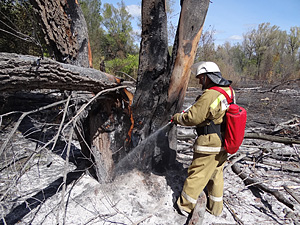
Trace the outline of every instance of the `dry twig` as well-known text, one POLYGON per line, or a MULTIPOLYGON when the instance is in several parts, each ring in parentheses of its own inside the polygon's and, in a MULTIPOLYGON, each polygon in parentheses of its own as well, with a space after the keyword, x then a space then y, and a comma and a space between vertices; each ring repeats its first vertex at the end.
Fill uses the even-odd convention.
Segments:
POLYGON ((297 196, 295 194, 288 186, 285 185, 283 186, 286 191, 300 204, 300 198, 297 196))
POLYGON ((227 200, 224 199, 224 204, 232 215, 234 219, 237 223, 237 224, 242 225, 244 224, 239 218, 236 214, 235 212, 230 206, 227 200))

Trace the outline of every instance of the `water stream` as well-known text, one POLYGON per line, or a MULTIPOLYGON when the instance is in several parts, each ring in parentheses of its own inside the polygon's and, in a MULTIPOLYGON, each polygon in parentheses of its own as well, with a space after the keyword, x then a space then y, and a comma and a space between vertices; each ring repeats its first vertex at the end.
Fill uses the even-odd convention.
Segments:
POLYGON ((125 173, 130 170, 136 168, 145 170, 150 171, 151 169, 151 163, 155 154, 155 149, 158 148, 165 148, 164 144, 166 143, 166 139, 168 139, 168 134, 173 124, 172 122, 169 122, 163 126, 150 135, 139 143, 134 149, 119 162, 117 163, 115 171, 116 175, 119 174, 125 173))

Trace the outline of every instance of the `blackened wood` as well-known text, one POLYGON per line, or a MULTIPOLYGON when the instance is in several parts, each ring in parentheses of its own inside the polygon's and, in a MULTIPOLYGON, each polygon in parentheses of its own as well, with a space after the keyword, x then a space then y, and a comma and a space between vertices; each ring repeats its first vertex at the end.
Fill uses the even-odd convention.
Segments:
POLYGON ((164 103, 166 97, 169 84, 168 65, 169 55, 168 50, 167 27, 167 21, 165 1, 163 0, 151 0, 147 1, 142 1, 142 39, 141 41, 139 62, 138 77, 136 90, 133 101, 133 111, 136 135, 140 137, 137 139, 143 139, 156 130, 166 121, 161 121, 166 113, 164 103))
MULTIPOLYGON (((151 140, 153 144, 144 144, 145 147, 149 146, 149 149, 143 149, 144 152, 153 156, 152 160, 144 162, 162 170, 175 160, 174 151, 176 148, 176 128, 174 125, 167 133, 162 134, 159 129, 168 123, 172 115, 182 107, 186 89, 189 80, 190 68, 194 61, 196 50, 200 37, 209 2, 208 0, 187 0, 183 1, 179 27, 177 33, 177 37, 174 44, 172 60, 169 54, 168 47, 166 8, 164 0, 150 0, 142 2, 142 36, 140 52, 140 61, 138 75, 137 86, 133 103, 134 130, 132 136, 133 146, 137 146, 139 143, 144 142, 149 135, 156 132, 161 133, 155 137, 160 138, 160 142, 151 140), (166 136, 162 139, 161 134, 166 136)), ((148 168, 150 166, 144 165, 148 168)))

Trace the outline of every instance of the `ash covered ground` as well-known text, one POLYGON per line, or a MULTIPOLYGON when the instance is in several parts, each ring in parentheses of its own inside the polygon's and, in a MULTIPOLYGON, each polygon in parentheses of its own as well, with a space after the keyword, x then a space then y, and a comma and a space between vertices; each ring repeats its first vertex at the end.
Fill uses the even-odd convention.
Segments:
MULTIPOLYGON (((173 203, 179 195, 186 176, 186 169, 192 160, 193 128, 178 127, 177 159, 183 166, 181 170, 171 169, 162 174, 146 173, 135 170, 119 176, 112 182, 105 184, 100 184, 89 175, 79 170, 74 171, 76 162, 71 160, 68 164, 64 163, 65 153, 53 154, 46 151, 34 156, 35 142, 28 139, 24 133, 18 132, 14 139, 15 146, 14 151, 20 151, 15 155, 21 155, 25 152, 31 151, 34 163, 27 167, 21 168, 22 174, 14 174, 6 167, 2 165, 1 174, 1 208, 2 224, 76 224, 141 224, 182 225, 186 223, 186 218, 178 214, 173 208, 173 203), (9 186, 5 186, 5 181, 13 176, 18 178, 9 186), (66 190, 56 191, 62 186, 63 182, 68 183, 66 190), (70 172, 64 181, 63 176, 66 170, 70 172)), ((206 212, 203 224, 300 224, 300 203, 283 187, 288 187, 296 197, 300 198, 299 158, 300 144, 286 144, 263 140, 250 139, 246 138, 237 154, 230 156, 224 171, 224 210, 220 217, 215 217, 206 212), (240 177, 232 171, 231 165, 235 162, 250 177, 255 179, 273 190, 278 190, 293 206, 294 210, 278 200, 271 194, 256 188, 255 184, 247 186, 240 177), (234 161, 240 157, 238 162, 234 161), (289 170, 283 166, 288 166, 289 170)), ((299 84, 293 84, 282 86, 268 92, 272 86, 263 87, 258 84, 236 89, 237 102, 248 111, 247 133, 256 132, 282 137, 286 137, 299 140, 299 127, 300 113, 299 99, 300 95, 299 84), (285 126, 277 126, 287 121, 292 121, 285 126)), ((201 92, 199 89, 189 88, 183 108, 191 104, 201 92)), ((73 149, 79 149, 78 143, 74 142, 73 149)), ((1 144, 4 140, 5 134, 1 132, 1 144)), ((19 156, 18 160, 26 160, 19 156)))

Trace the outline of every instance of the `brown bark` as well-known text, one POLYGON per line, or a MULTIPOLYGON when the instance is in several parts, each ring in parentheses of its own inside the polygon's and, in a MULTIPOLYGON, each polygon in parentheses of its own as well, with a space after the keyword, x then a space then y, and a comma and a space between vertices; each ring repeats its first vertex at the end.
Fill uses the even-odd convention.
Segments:
POLYGON ((189 80, 190 72, 190 68, 194 61, 198 44, 202 31, 206 15, 208 10, 209 4, 209 0, 184 0, 182 3, 182 7, 181 11, 179 24, 176 37, 176 41, 174 45, 173 52, 173 60, 172 65, 173 67, 171 76, 170 85, 168 91, 168 102, 172 109, 178 112, 181 109, 189 80))
POLYGON ((79 67, 61 63, 46 58, 42 59, 37 57, 13 54, 9 53, 0 53, 0 91, 10 91, 42 89, 49 89, 70 90, 77 91, 81 90, 95 92, 108 88, 116 86, 120 84, 120 80, 111 75, 101 72, 97 70, 79 67))
POLYGON ((94 162, 93 168, 95 171, 95 175, 100 182, 107 182, 111 180, 115 172, 115 168, 120 161, 126 156, 130 139, 128 132, 131 126, 131 117, 130 98, 121 90, 118 92, 111 92, 103 96, 93 103, 89 109, 87 117, 81 120, 81 123, 77 132, 84 135, 81 139, 81 149, 84 154, 94 162))
POLYGON ((30 0, 36 12, 36 16, 39 20, 41 24, 47 46, 51 56, 55 58, 58 61, 84 67, 89 67, 88 44, 88 33, 86 23, 80 7, 74 0, 30 0))

